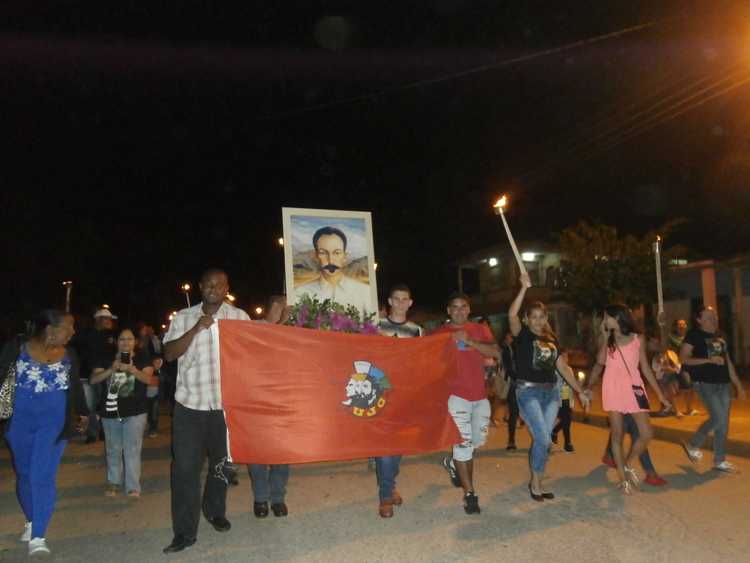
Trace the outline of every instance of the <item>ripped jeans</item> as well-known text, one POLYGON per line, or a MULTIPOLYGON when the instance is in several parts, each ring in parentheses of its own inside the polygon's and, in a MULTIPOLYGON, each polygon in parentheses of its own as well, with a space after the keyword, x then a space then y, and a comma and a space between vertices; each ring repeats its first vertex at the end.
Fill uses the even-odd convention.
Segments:
POLYGON ((228 479, 225 472, 225 465, 227 461, 227 432, 223 410, 201 411, 187 408, 176 402, 173 418, 173 457, 171 479, 171 491, 172 519, 174 535, 182 535, 188 538, 196 538, 201 510, 207 518, 225 516, 228 479), (206 456, 209 463, 202 499, 200 477, 206 456))
POLYGON ((485 444, 487 438, 490 414, 490 405, 488 400, 470 401, 452 394, 448 401, 448 409, 461 435, 462 442, 453 447, 453 460, 465 462, 472 460, 474 450, 485 444))

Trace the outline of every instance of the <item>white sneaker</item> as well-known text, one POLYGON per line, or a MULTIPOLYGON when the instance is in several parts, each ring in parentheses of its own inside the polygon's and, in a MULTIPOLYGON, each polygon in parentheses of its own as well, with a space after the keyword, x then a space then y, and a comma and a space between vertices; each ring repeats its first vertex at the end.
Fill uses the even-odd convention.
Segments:
POLYGON ((29 556, 39 555, 46 554, 50 554, 51 552, 46 543, 45 538, 34 538, 29 541, 29 556))
POLYGON ((20 535, 19 541, 24 542, 29 542, 31 539, 32 527, 32 523, 30 522, 26 522, 25 524, 24 531, 21 536, 20 535))
POLYGON ((727 473, 739 473, 738 469, 735 465, 725 460, 717 464, 713 468, 719 471, 727 473))
POLYGON ((696 463, 700 461, 703 457, 703 452, 697 448, 692 447, 686 442, 681 442, 681 444, 690 461, 696 463))

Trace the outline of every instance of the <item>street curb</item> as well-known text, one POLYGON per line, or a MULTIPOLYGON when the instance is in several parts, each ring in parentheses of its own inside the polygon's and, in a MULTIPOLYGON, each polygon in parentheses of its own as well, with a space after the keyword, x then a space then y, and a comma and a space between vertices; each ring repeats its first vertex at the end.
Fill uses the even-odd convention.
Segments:
MULTIPOLYGON (((654 438, 661 440, 679 444, 684 441, 688 441, 693 435, 693 431, 670 428, 666 428, 656 425, 651 425, 654 432, 654 438)), ((608 418, 605 414, 599 413, 590 413, 584 417, 584 413, 578 411, 574 411, 571 416, 574 421, 595 426, 608 428, 608 418)), ((728 438, 726 445, 726 453, 731 455, 750 458, 750 443, 745 442, 728 438)), ((711 450, 713 437, 710 435, 703 448, 711 450)))

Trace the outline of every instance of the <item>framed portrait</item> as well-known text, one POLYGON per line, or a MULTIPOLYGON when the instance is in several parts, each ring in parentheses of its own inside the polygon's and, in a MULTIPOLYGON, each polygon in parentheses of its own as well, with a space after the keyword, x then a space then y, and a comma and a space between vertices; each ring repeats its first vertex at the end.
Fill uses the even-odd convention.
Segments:
POLYGON ((282 209, 285 265, 285 282, 288 304, 295 304, 304 293, 322 300, 328 298, 345 306, 351 305, 365 313, 378 313, 378 308, 371 212, 290 208, 282 209))

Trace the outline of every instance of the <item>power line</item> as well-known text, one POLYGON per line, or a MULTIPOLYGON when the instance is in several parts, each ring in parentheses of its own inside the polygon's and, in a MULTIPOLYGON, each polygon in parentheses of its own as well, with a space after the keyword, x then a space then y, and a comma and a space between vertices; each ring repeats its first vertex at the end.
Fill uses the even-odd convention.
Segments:
MULTIPOLYGON (((736 64, 726 70, 727 74, 717 79, 714 75, 704 76, 686 85, 680 84, 677 92, 661 97, 650 103, 641 104, 642 109, 618 119, 612 124, 597 132, 594 129, 603 124, 601 119, 595 127, 589 127, 589 133, 581 140, 571 145, 559 143, 564 148, 541 167, 521 173, 520 178, 540 177, 552 169, 571 160, 584 161, 603 152, 627 139, 663 122, 660 118, 673 112, 691 101, 698 101, 697 105, 691 105, 686 111, 701 104, 700 99, 702 95, 711 96, 711 91, 747 72, 742 64, 736 64), (710 80, 714 80, 709 86, 702 86, 710 80)), ((632 104, 630 108, 637 108, 637 104, 632 104)))
POLYGON ((648 22, 597 36, 576 41, 563 45, 503 60, 432 78, 415 81, 374 92, 289 110, 259 117, 259 121, 267 121, 299 116, 303 114, 322 111, 342 106, 367 102, 388 95, 454 80, 481 73, 557 54, 630 34, 670 22, 686 18, 686 15, 648 22))

